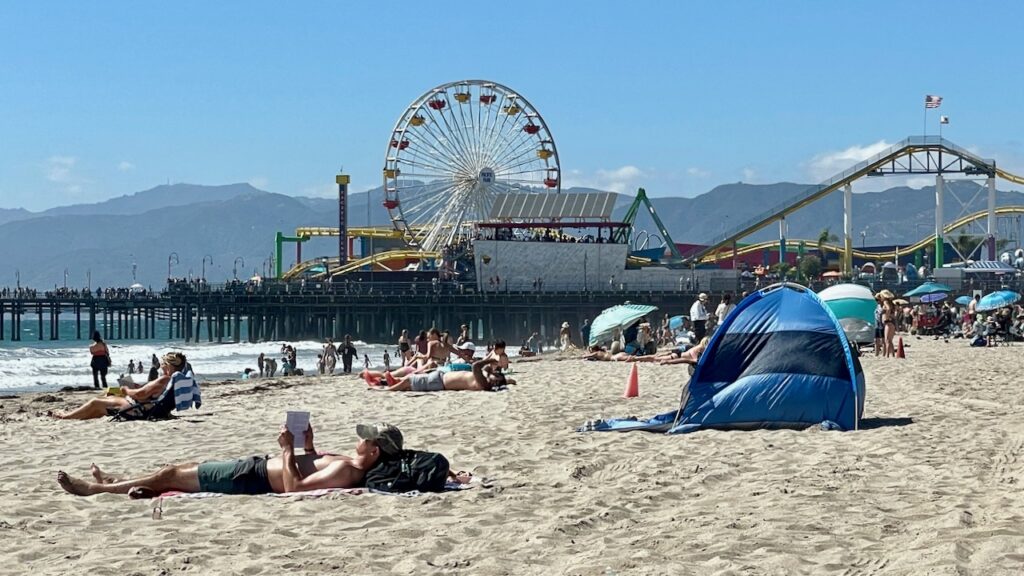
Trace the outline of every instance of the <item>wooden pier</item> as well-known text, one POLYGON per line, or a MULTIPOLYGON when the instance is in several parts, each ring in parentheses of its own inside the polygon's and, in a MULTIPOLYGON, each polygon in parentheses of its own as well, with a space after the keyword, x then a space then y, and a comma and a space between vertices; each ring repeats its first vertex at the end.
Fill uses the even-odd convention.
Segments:
POLYGON ((42 295, 34 298, 0 298, 0 339, 21 340, 26 322, 36 322, 33 339, 46 340, 72 339, 70 334, 61 334, 60 320, 73 318, 73 339, 86 340, 98 329, 106 340, 165 339, 189 342, 291 341, 307 339, 342 338, 346 333, 367 342, 394 342, 404 328, 413 333, 434 326, 456 332, 461 324, 469 325, 473 339, 486 340, 502 338, 516 345, 535 331, 552 339, 563 321, 568 321, 576 332, 584 319, 592 319, 604 308, 627 301, 657 305, 661 313, 684 314, 697 295, 678 292, 471 292, 448 286, 420 288, 393 285, 361 286, 359 291, 304 290, 280 286, 257 293, 225 290, 167 293, 135 298, 112 299, 42 295))

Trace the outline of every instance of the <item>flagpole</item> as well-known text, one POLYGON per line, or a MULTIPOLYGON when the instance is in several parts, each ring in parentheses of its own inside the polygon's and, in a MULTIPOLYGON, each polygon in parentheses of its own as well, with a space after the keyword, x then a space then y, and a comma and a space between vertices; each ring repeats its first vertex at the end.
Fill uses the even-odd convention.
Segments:
POLYGON ((924 112, 923 130, 923 134, 926 138, 927 134, 927 119, 928 111, 927 102, 925 103, 924 112))

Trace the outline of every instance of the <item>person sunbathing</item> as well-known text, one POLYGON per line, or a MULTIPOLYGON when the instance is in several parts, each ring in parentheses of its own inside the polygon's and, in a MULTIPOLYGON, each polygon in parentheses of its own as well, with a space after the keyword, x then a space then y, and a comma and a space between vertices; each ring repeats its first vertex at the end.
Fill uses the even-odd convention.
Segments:
POLYGON ((582 356, 582 360, 601 361, 626 361, 633 357, 633 355, 622 351, 614 353, 610 352, 599 346, 590 346, 588 353, 587 353, 582 356))
POLYGON ((166 388, 173 373, 180 371, 188 364, 186 358, 182 353, 172 352, 164 355, 160 363, 161 375, 141 387, 134 389, 121 387, 118 392, 112 393, 108 390, 107 395, 91 399, 77 409, 67 412, 50 414, 53 417, 59 419, 80 420, 95 419, 116 414, 122 410, 138 404, 142 404, 154 400, 160 396, 166 388))
POLYGON ((311 425, 306 431, 302 456, 294 453, 294 436, 283 425, 277 438, 282 453, 279 457, 254 456, 238 460, 195 462, 166 466, 153 473, 132 478, 118 479, 103 473, 95 464, 92 468, 93 481, 74 478, 63 471, 58 472, 57 483, 66 491, 79 497, 102 493, 126 494, 132 498, 151 498, 170 491, 187 492, 212 492, 226 494, 258 494, 294 492, 334 488, 350 488, 362 486, 366 472, 383 456, 396 456, 403 451, 403 436, 398 428, 387 423, 358 425, 355 430, 359 439, 352 457, 318 453, 314 446, 314 433, 311 425))
POLYGON ((659 361, 660 365, 687 364, 696 365, 699 361, 701 355, 706 348, 709 340, 709 337, 704 337, 699 344, 683 352, 679 353, 676 357, 659 361))
POLYGON ((404 377, 393 384, 382 387, 371 386, 370 389, 385 391, 416 391, 420 392, 450 390, 489 391, 497 386, 514 385, 515 381, 507 378, 493 367, 499 362, 494 358, 480 360, 473 363, 470 371, 437 371, 420 374, 412 374, 404 377))

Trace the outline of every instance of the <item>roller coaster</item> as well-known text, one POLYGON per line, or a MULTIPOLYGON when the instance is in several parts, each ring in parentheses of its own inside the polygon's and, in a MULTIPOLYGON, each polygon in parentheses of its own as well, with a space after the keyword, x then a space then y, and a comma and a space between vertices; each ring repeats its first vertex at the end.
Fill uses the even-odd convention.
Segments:
MULTIPOLYGON (((879 261, 891 260, 900 256, 905 256, 927 247, 935 241, 935 234, 930 234, 912 244, 892 250, 882 250, 852 249, 851 253, 856 258, 879 261)), ((949 234, 973 222, 986 219, 989 211, 983 210, 960 218, 944 227, 944 234, 949 234)), ((740 256, 760 251, 779 248, 779 240, 771 240, 752 244, 748 244, 737 248, 736 255, 740 256)), ((719 251, 702 257, 700 263, 712 263, 730 259, 733 255, 732 249, 719 251)), ((1005 206, 996 208, 995 214, 999 216, 1018 215, 1024 215, 1024 206, 1005 206)), ((827 252, 840 254, 844 253, 844 247, 834 243, 823 243, 820 248, 827 252)), ((797 245, 802 244, 818 249, 818 241, 806 239, 787 239, 787 242, 797 245)))

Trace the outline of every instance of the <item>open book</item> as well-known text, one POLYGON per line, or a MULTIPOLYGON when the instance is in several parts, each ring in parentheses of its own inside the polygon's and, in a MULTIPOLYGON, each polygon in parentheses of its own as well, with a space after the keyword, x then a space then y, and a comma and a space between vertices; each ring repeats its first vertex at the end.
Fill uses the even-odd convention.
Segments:
POLYGON ((302 448, 305 444, 305 437, 310 421, 310 412, 306 411, 288 411, 286 414, 286 427, 294 436, 293 446, 297 448, 302 448))

